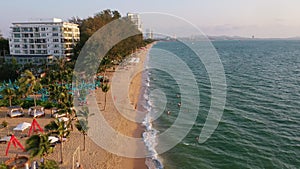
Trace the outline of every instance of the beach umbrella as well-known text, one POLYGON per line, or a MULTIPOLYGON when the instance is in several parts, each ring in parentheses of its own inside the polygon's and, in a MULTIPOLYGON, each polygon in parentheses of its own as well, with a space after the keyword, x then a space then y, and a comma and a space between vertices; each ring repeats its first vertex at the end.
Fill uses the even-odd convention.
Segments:
POLYGON ((58 119, 60 122, 62 121, 66 122, 69 121, 69 118, 65 117, 62 117, 58 119))
POLYGON ((50 142, 51 143, 55 143, 59 141, 59 138, 58 137, 50 136, 49 135, 48 139, 50 142))
POLYGON ((24 151, 25 151, 25 149, 22 145, 14 135, 12 135, 9 142, 8 143, 6 150, 6 155, 7 157, 8 153, 11 143, 13 144, 16 149, 17 145, 24 151))
POLYGON ((31 126, 28 133, 28 135, 29 137, 31 133, 37 131, 37 129, 36 129, 37 127, 40 132, 43 132, 43 130, 38 123, 35 118, 34 118, 31 124, 31 126))

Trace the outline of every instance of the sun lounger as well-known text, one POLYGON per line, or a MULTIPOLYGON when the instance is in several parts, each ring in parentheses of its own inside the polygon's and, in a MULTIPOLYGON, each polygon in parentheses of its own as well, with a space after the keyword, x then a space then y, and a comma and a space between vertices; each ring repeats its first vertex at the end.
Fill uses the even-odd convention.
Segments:
POLYGON ((45 116, 45 114, 44 107, 38 106, 37 107, 33 107, 29 108, 28 113, 28 115, 35 117, 38 117, 45 116))
POLYGON ((8 116, 11 117, 17 117, 24 116, 24 113, 22 107, 16 106, 12 107, 9 107, 9 109, 7 113, 8 116))
POLYGON ((4 144, 8 142, 9 142, 9 141, 11 137, 12 136, 6 136, 0 139, 0 143, 4 143, 4 144))

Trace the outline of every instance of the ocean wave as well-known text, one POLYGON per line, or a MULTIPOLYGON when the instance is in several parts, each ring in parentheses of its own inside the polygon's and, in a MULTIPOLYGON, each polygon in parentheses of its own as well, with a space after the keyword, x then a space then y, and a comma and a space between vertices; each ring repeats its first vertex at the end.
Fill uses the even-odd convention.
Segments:
POLYGON ((143 140, 147 149, 149 153, 150 157, 147 158, 145 163, 149 169, 163 169, 163 165, 161 160, 159 158, 157 152, 155 148, 157 145, 158 144, 157 139, 157 134, 160 132, 152 127, 152 119, 150 113, 148 113, 144 119, 143 123, 142 124, 146 127, 146 131, 142 134, 143 136, 143 140))
POLYGON ((152 102, 150 96, 149 98, 150 77, 151 73, 149 71, 144 74, 144 76, 145 80, 143 81, 145 88, 141 103, 142 103, 142 107, 147 111, 147 113, 142 123, 143 127, 144 125, 146 129, 145 132, 141 135, 143 136, 143 140, 150 156, 146 159, 145 163, 149 169, 163 169, 163 165, 162 161, 159 157, 155 148, 158 144, 157 139, 157 135, 159 131, 153 128, 152 121, 151 112, 154 111, 152 102))

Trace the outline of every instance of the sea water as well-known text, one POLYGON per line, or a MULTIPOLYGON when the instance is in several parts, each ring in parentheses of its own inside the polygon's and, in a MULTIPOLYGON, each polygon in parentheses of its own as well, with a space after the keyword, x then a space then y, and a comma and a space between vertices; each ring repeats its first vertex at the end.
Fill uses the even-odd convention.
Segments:
MULTIPOLYGON (((212 42, 219 55, 225 71, 227 90, 226 104, 223 115, 218 127, 209 139, 203 144, 198 143, 197 138, 205 122, 211 102, 211 84, 205 66, 185 44, 178 42, 159 42, 151 48, 146 67, 150 67, 144 74, 143 83, 143 106, 148 112, 143 124, 147 128, 143 135, 144 141, 151 155, 145 162, 151 168, 182 169, 223 168, 300 168, 300 162, 300 76, 300 41, 276 40, 246 40, 244 41, 216 41, 212 42), (179 57, 191 70, 198 85, 201 100, 197 118, 192 128, 184 139, 173 148, 162 154, 158 154, 157 146, 160 144, 156 136, 167 131, 177 119, 180 108, 177 104, 184 101, 192 108, 188 111, 193 110, 193 102, 189 97, 181 98, 180 86, 189 87, 189 82, 193 79, 185 79, 186 84, 179 84, 168 72, 150 68, 151 64, 160 64, 164 65, 177 73, 179 78, 186 78, 185 74, 179 74, 186 70, 180 70, 178 65, 170 65, 170 60, 166 60, 164 50, 179 57), (162 92, 152 92, 158 89, 162 92), (157 112, 160 117, 154 117, 157 112)), ((196 48, 203 42, 188 42, 196 48)), ((207 56, 211 54, 206 52, 207 56)))

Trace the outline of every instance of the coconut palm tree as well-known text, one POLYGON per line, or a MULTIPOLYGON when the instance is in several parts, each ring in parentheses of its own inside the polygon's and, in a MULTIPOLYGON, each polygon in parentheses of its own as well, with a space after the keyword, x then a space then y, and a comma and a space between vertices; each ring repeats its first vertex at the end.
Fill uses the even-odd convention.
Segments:
POLYGON ((62 165, 63 161, 63 138, 65 138, 69 136, 70 132, 69 127, 71 123, 71 121, 66 122, 63 120, 55 119, 57 120, 51 121, 47 126, 46 124, 45 129, 49 131, 52 134, 57 134, 61 143, 60 144, 60 158, 61 156, 60 162, 62 165))
POLYGON ((75 125, 79 132, 80 131, 82 133, 83 137, 83 151, 85 151, 85 147, 86 143, 85 144, 86 140, 86 137, 88 129, 89 128, 88 125, 87 121, 83 119, 80 119, 80 121, 79 119, 75 125))
POLYGON ((83 151, 85 151, 85 146, 86 136, 89 128, 88 125, 88 117, 92 116, 93 115, 95 114, 90 114, 88 107, 82 107, 82 111, 81 109, 77 114, 77 118, 78 117, 80 118, 75 125, 78 130, 83 134, 83 151))
POLYGON ((30 157, 32 158, 38 156, 41 158, 43 157, 43 158, 49 154, 53 152, 53 147, 52 147, 47 134, 42 134, 38 135, 33 135, 28 139, 26 140, 26 144, 25 149, 30 153, 30 157))
POLYGON ((108 84, 103 84, 101 87, 103 93, 104 91, 105 96, 104 101, 104 106, 103 110, 105 110, 106 106, 106 100, 107 92, 109 91, 110 87, 108 84))
POLYGON ((9 99, 9 104, 11 108, 12 105, 12 100, 15 96, 16 98, 16 93, 15 89, 8 86, 6 86, 1 92, 1 93, 4 97, 4 99, 9 99))
POLYGON ((19 80, 20 88, 18 89, 22 92, 24 92, 24 95, 27 96, 31 94, 35 95, 34 96, 34 104, 36 107, 36 92, 38 92, 42 87, 41 82, 40 84, 40 79, 38 79, 34 76, 32 72, 28 70, 24 70, 26 71, 24 72, 19 80))

